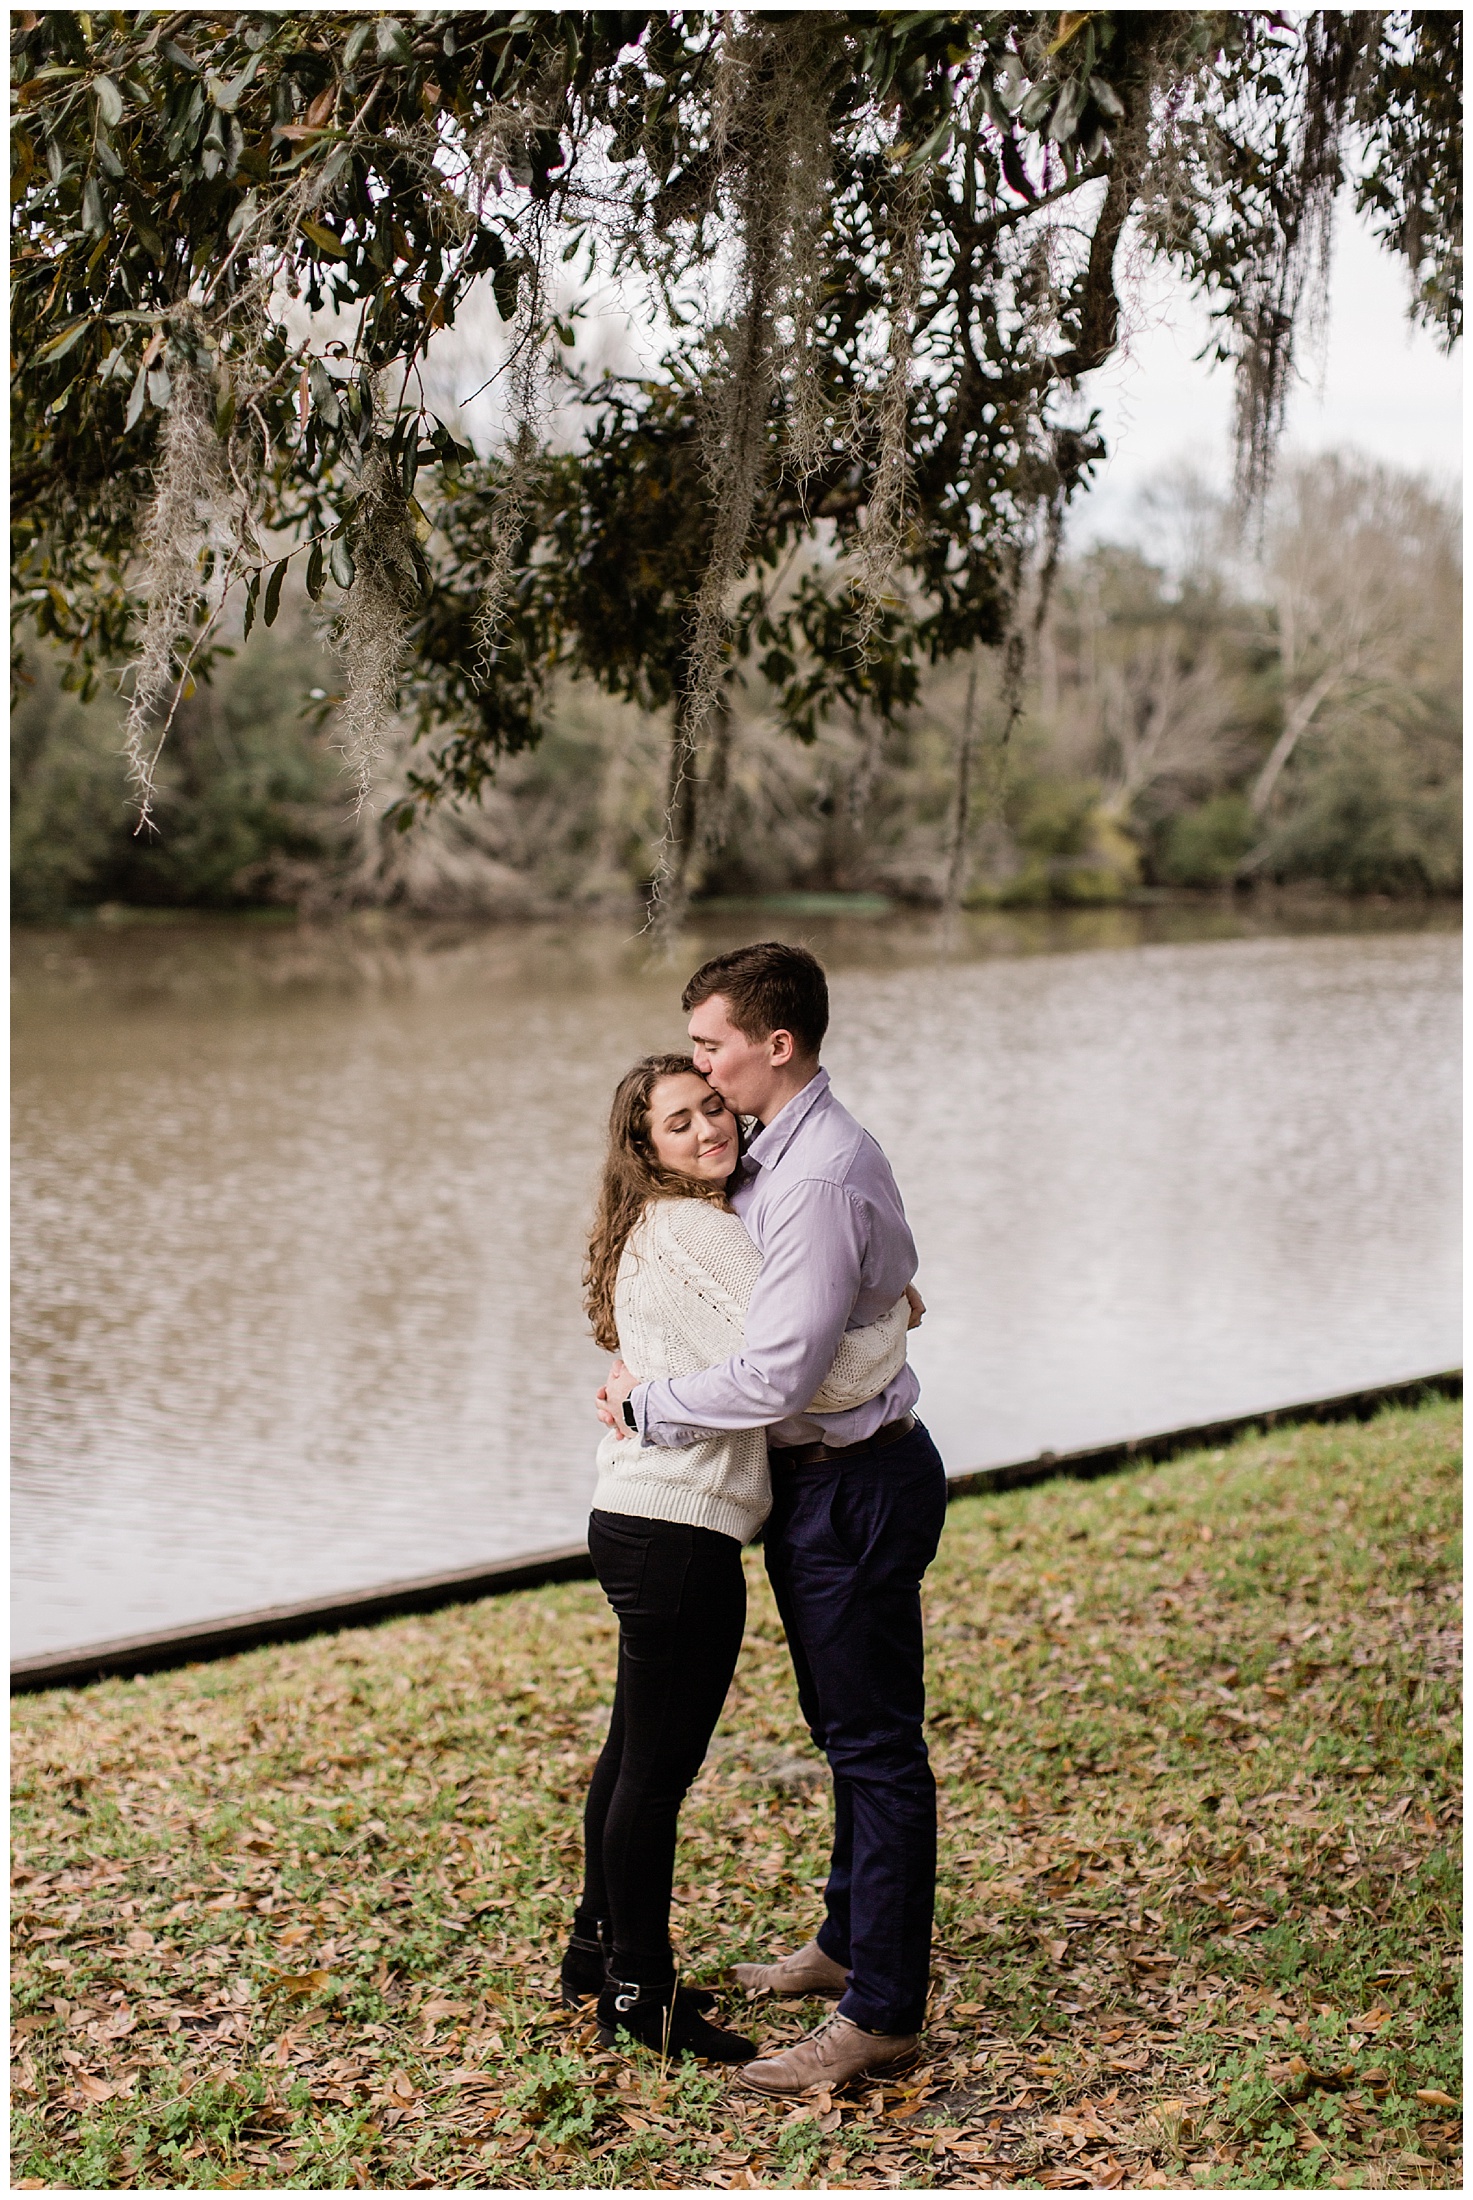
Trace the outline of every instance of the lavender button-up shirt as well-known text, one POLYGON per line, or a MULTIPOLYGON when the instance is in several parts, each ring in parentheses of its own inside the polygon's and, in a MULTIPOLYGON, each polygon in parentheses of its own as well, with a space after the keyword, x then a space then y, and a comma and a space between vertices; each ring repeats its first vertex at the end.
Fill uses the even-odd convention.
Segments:
POLYGON ((643 1382, 632 1391, 632 1409, 645 1443, 677 1449, 723 1431, 764 1426, 774 1444, 857 1443, 910 1409, 919 1395, 919 1382, 907 1364, 879 1396, 848 1412, 814 1415, 801 1411, 822 1385, 845 1330, 870 1324, 892 1307, 916 1272, 917 1254, 892 1172, 877 1142, 833 1096, 827 1072, 820 1070, 756 1137, 743 1159, 731 1203, 764 1258, 739 1351, 720 1364, 687 1376, 643 1382))

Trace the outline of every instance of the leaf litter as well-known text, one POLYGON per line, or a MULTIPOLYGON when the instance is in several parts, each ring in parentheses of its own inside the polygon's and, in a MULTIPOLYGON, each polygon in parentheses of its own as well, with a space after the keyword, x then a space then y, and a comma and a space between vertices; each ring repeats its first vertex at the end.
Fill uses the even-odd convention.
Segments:
MULTIPOLYGON (((1067 1482, 957 1503, 927 1588, 930 1730, 943 1810, 934 1985, 923 2063, 892 2082, 779 2105, 740 2092, 724 2072, 601 2051, 588 2014, 559 2007, 555 1975, 579 1874, 579 1809, 612 1679, 613 1624, 593 1584, 565 1585, 143 1679, 19 1700, 14 1707, 14 2186, 141 2187, 852 2188, 1459 2187, 1456 1408, 1438 1404, 1357 1427, 1279 1431, 1086 1486, 1067 1482)), ((782 1636, 754 1553, 752 1623, 721 1733, 685 1811, 674 1919, 687 1975, 721 1986, 724 1964, 802 1943, 817 1919, 830 1816, 822 1770, 800 1726, 782 1636)), ((801 2036, 828 2008, 727 1993, 725 2018, 770 2048, 801 2036)))

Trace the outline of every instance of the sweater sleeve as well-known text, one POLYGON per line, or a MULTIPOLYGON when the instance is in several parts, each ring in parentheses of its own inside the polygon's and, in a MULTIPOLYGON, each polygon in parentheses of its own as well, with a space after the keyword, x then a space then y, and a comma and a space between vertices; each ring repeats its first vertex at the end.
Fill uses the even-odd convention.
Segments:
POLYGON ((909 1302, 902 1297, 879 1321, 848 1331, 840 1339, 834 1360, 821 1387, 810 1402, 810 1409, 831 1412, 847 1411, 881 1394, 897 1376, 907 1360, 907 1336, 910 1311, 909 1302))

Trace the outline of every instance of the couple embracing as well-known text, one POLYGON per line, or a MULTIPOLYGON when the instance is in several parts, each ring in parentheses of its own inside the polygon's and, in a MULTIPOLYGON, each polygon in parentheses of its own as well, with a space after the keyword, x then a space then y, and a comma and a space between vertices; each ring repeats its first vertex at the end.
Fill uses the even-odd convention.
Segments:
POLYGON ((742 2065, 743 2084, 785 2097, 898 2066, 912 2056, 925 2015, 935 1877, 936 1793, 925 1745, 921 1579, 936 1550, 947 1506, 944 1467, 913 1410, 919 1386, 906 1361, 905 1331, 924 1311, 912 1285, 917 1255, 891 1171, 877 1143, 839 1103, 818 1060, 829 1017, 825 973, 805 949, 766 942, 706 962, 684 989, 692 1052, 646 1058, 617 1089, 587 1275, 587 1305, 598 1342, 619 1355, 597 1400, 605 1426, 588 1541, 598 1576, 620 1625, 613 1715, 585 1807, 585 1881, 561 1975, 568 2000, 597 1994, 601 2036, 742 2065), (792 2049, 758 2060, 754 2044, 711 2022, 715 1995, 678 1982, 668 1931, 678 1811, 706 1751, 735 1669, 746 1616, 741 1547, 759 1531, 806 1722, 834 1777, 834 1842, 823 1920, 807 1948, 733 1970, 747 1991, 835 1997, 835 2013, 792 2049))

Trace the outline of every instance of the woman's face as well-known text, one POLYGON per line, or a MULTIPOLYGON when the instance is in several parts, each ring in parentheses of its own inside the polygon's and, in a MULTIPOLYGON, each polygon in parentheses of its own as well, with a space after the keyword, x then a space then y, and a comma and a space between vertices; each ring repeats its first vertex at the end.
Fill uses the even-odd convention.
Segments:
POLYGON ((649 1140, 658 1161, 666 1170, 709 1182, 725 1182, 735 1168, 739 1156, 737 1120, 721 1098, 700 1075, 690 1072, 660 1078, 651 1091, 649 1140))

